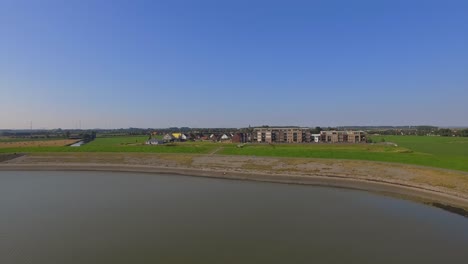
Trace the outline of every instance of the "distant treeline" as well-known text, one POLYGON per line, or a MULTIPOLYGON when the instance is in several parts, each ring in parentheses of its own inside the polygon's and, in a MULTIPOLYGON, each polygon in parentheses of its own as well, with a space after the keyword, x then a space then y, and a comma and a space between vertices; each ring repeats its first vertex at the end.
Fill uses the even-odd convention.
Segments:
POLYGON ((408 135, 431 136, 449 136, 468 137, 468 129, 456 129, 442 128, 427 126, 418 126, 420 127, 415 127, 403 129, 390 129, 372 130, 368 130, 368 133, 372 134, 389 135, 408 135))
POLYGON ((85 141, 90 141, 96 138, 97 132, 93 130, 71 130, 53 129, 51 130, 0 130, 0 136, 4 137, 17 138, 22 138, 45 139, 59 139, 63 138, 78 139, 82 139, 85 141))
MULTIPOLYGON (((178 132, 182 133, 205 134, 240 133, 251 133, 255 127, 237 128, 201 128, 179 127, 172 127, 168 128, 157 129, 151 128, 131 128, 109 129, 95 129, 91 130, 77 129, 62 129, 40 130, 0 130, 0 136, 6 137, 23 138, 77 138, 87 140, 91 140, 97 137, 126 136, 138 135, 163 134, 178 132)), ((317 134, 325 130, 363 130, 370 134, 391 135, 416 135, 425 136, 429 135, 436 136, 453 136, 468 137, 468 128, 459 129, 453 128, 440 128, 433 126, 382 126, 378 127, 366 126, 327 127, 326 127, 318 127, 310 128, 311 133, 317 134)), ((285 127, 283 126, 270 126, 273 127, 285 127)), ((270 127, 268 126, 258 126, 261 127, 270 127)))

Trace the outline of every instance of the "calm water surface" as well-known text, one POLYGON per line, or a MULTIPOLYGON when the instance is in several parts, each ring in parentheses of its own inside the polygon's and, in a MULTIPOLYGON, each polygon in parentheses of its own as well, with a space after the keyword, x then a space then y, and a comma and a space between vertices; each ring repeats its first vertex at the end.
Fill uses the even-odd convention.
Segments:
POLYGON ((71 172, 0 172, 0 263, 167 263, 468 263, 468 219, 442 210, 411 202, 353 190, 211 179, 192 177, 123 173, 71 172))
POLYGON ((75 143, 69 146, 72 147, 79 147, 85 144, 85 142, 84 141, 80 141, 76 143, 75 143))

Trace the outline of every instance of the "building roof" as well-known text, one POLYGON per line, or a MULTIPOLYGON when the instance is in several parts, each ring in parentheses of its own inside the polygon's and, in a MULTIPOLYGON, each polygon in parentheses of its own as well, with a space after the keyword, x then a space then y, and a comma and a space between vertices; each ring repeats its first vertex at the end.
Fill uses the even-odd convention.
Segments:
POLYGON ((310 129, 312 128, 304 127, 255 127, 257 128, 253 128, 253 130, 282 130, 295 129, 302 130, 306 129, 310 129))
POLYGON ((169 134, 165 134, 167 135, 164 135, 163 139, 166 140, 172 140, 173 138, 173 136, 169 134))
POLYGON ((223 134, 220 138, 220 139, 225 140, 230 138, 227 134, 223 134))

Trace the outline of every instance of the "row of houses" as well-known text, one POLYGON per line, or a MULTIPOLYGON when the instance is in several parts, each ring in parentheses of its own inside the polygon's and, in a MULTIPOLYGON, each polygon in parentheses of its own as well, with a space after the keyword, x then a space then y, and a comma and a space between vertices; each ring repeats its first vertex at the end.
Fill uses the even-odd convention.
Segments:
POLYGON ((333 130, 329 131, 322 131, 319 133, 313 133, 310 128, 286 127, 264 127, 260 128, 255 128, 249 133, 244 132, 232 133, 207 134, 175 133, 167 133, 161 139, 151 138, 145 144, 154 145, 172 142, 195 141, 199 140, 204 141, 222 142, 243 143, 251 142, 254 143, 335 143, 357 143, 366 142, 366 133, 363 131, 337 131, 333 130))
POLYGON ((213 133, 209 134, 173 133, 167 133, 160 139, 152 137, 146 141, 146 145, 156 145, 173 142, 196 141, 205 141, 222 142, 243 143, 250 142, 250 138, 247 133, 223 133, 215 134, 213 133))

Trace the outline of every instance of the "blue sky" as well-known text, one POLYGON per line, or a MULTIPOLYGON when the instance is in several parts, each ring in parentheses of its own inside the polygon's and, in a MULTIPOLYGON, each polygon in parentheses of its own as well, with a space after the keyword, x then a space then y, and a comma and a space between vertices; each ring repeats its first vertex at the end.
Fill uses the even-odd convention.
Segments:
POLYGON ((333 126, 340 125, 404 125, 429 124, 443 126, 468 126, 468 1, 393 0, 341 1, 328 0, 320 1, 171 1, 96 1, 0 0, 0 128, 27 128, 32 119, 35 128, 75 128, 80 120, 83 128, 189 126, 194 127, 238 127, 267 124, 272 125, 333 126))

